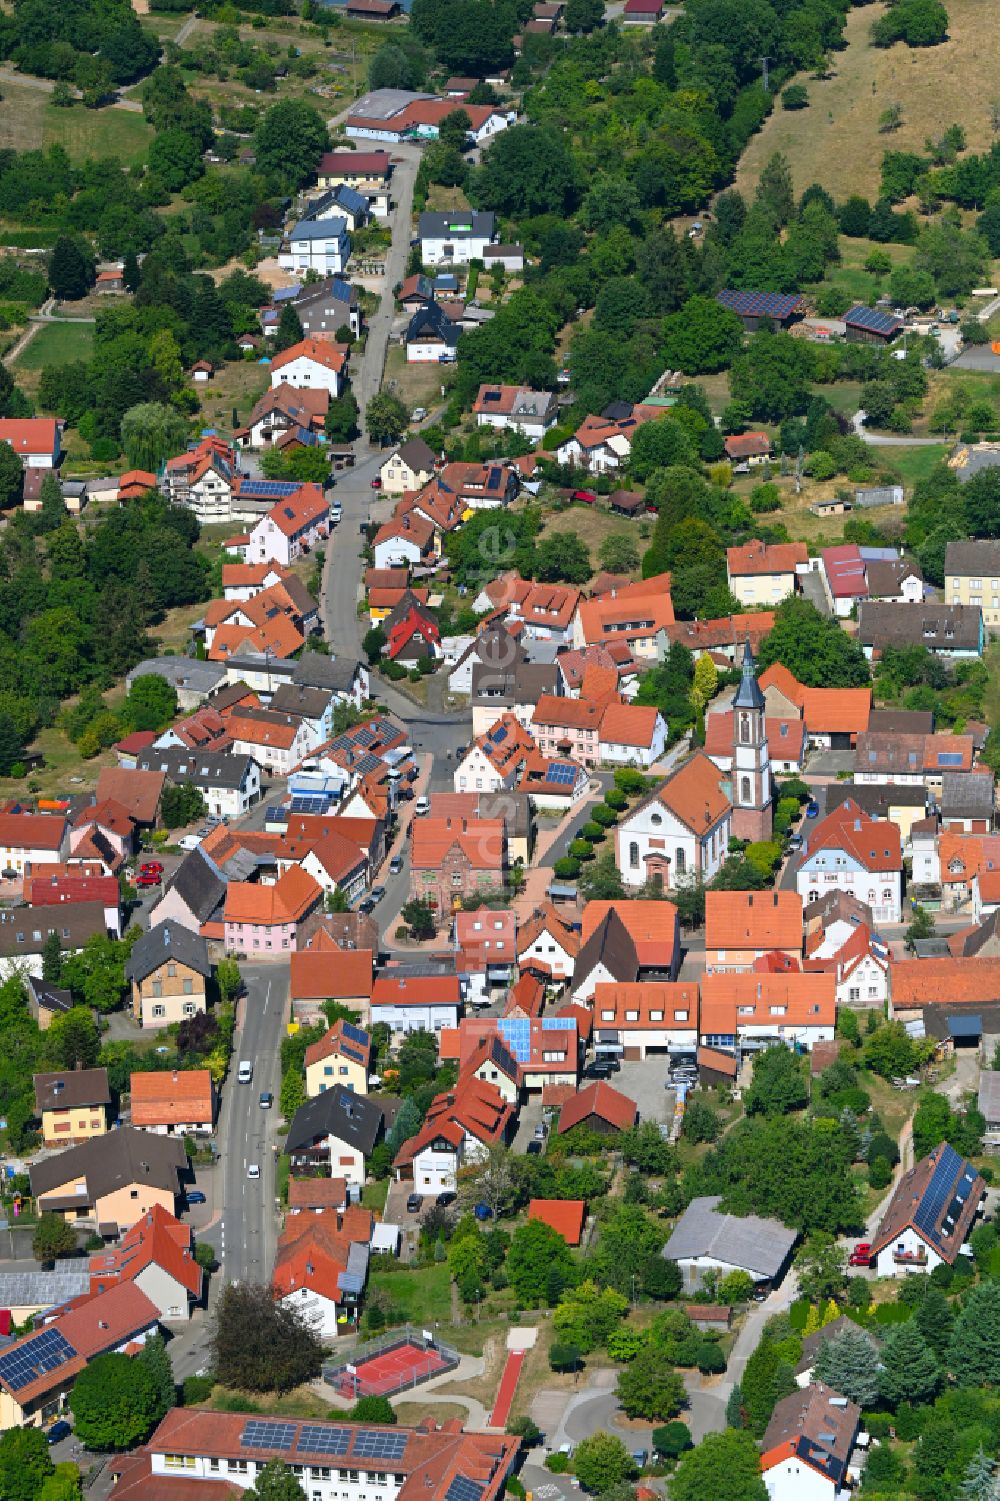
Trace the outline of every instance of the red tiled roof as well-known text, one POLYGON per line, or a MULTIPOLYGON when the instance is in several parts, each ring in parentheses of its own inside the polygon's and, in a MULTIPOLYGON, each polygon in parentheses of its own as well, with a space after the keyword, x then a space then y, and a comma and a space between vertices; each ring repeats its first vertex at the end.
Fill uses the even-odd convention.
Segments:
POLYGON ((400 1006, 413 1005, 443 1005, 458 1006, 460 1002, 460 983, 457 976, 395 976, 389 971, 383 971, 372 987, 371 1007, 382 1005, 400 1006))
POLYGON ((635 898, 625 898, 618 900, 590 900, 583 909, 579 942, 586 943, 612 909, 624 925, 634 945, 640 966, 669 968, 672 961, 677 934, 677 907, 670 901, 651 901, 635 898))
POLYGON ((842 849, 858 861, 862 868, 871 873, 900 871, 902 867, 901 835, 898 827, 889 821, 870 819, 852 799, 848 798, 813 828, 802 853, 803 863, 821 849, 842 849))
POLYGON ((890 994, 893 1013, 921 1008, 930 1001, 939 1000, 952 1004, 989 1004, 1000 1001, 1000 959, 974 957, 901 960, 890 962, 890 994))
POLYGON ((139 1127, 193 1123, 213 1124, 213 1085, 210 1071, 206 1068, 178 1071, 132 1072, 130 1080, 132 1124, 139 1127))
POLYGON ((204 1273, 192 1254, 192 1230, 159 1204, 154 1206, 124 1234, 118 1247, 91 1256, 88 1265, 93 1290, 97 1293, 118 1282, 133 1281, 148 1265, 155 1264, 182 1286, 196 1299, 201 1296, 204 1273))
POLYGON ((61 845, 66 825, 63 817, 25 813, 0 813, 0 848, 58 850, 61 845))
POLYGON ((706 974, 701 983, 700 1032, 704 1035, 733 1035, 738 1028, 761 1025, 779 1027, 802 1026, 833 1027, 836 1017, 836 979, 835 974, 791 972, 780 974, 758 972, 706 974), (772 1008, 784 1008, 778 1015, 772 1008))
POLYGON ((297 866, 290 866, 273 886, 244 882, 230 882, 227 888, 224 914, 226 923, 258 925, 287 925, 300 920, 322 897, 322 889, 308 873, 297 866))
POLYGON ((133 770, 115 767, 101 769, 96 788, 96 802, 113 801, 121 805, 138 823, 154 824, 165 778, 164 773, 157 771, 133 770))
POLYGON ((283 368, 299 358, 307 358, 320 365, 339 374, 343 370, 347 355, 346 349, 328 341, 321 341, 311 338, 305 338, 274 357, 271 362, 271 371, 283 368))
POLYGON ((744 545, 727 549, 727 566, 730 577, 756 576, 794 573, 797 565, 807 563, 809 551, 804 543, 765 544, 757 539, 752 539, 744 545))
POLYGON ((587 1120, 591 1115, 596 1115, 619 1130, 625 1130, 634 1125, 637 1115, 637 1108, 635 1102, 603 1081, 597 1081, 578 1091, 575 1097, 562 1107, 557 1128, 558 1134, 564 1134, 575 1125, 587 1120))
MULTIPOLYGON (((674 771, 648 801, 658 801, 689 829, 699 834, 711 829, 731 811, 731 801, 723 788, 720 772, 704 752, 696 751, 674 771)), ((636 807, 645 807, 644 802, 636 807)))
POLYGON ((706 894, 705 925, 705 950, 778 949, 792 949, 798 952, 802 944, 802 898, 797 892, 785 890, 750 892, 708 890, 706 894))
POLYGON ((340 950, 334 955, 325 950, 307 949, 291 954, 290 995, 292 1000, 319 1000, 371 996, 374 957, 371 950, 340 950))
POLYGON ((346 1180, 337 1178, 300 1178, 290 1177, 288 1187, 288 1205, 290 1210, 339 1209, 346 1204, 348 1191, 346 1180))
POLYGON ((808 730, 813 733, 844 733, 857 734, 867 730, 871 707, 871 688, 812 688, 800 684, 791 672, 780 663, 774 663, 761 674, 758 680, 761 690, 765 692, 772 687, 801 709, 808 730))
POLYGON ((0 441, 8 443, 18 455, 51 455, 55 448, 59 423, 53 418, 30 418, 28 419, 0 419, 0 441))
POLYGON ((569 1246, 578 1246, 581 1240, 586 1213, 586 1202, 582 1200, 559 1200, 533 1199, 529 1202, 527 1216, 529 1221, 536 1220, 546 1224, 561 1235, 569 1246))
POLYGON ((473 868, 500 872, 503 867, 505 844, 505 826, 502 820, 436 818, 432 816, 414 820, 411 829, 411 869, 440 869, 446 856, 453 847, 457 846, 473 868))

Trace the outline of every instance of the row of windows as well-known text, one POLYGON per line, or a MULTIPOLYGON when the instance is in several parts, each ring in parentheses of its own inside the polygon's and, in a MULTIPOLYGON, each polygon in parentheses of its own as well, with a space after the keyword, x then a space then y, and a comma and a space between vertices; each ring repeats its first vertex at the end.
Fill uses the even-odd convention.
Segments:
MULTIPOLYGON (((689 1019, 689 1010, 675 1010, 673 1014, 674 1021, 686 1023, 689 1019)), ((651 1023, 664 1021, 664 1012, 660 1010, 651 1010, 647 1018, 651 1023)), ((639 1010, 625 1010, 624 1017, 627 1022, 638 1022, 640 1015, 639 1010)), ((613 1010, 603 1010, 601 1016, 604 1021, 614 1022, 617 1013, 613 1010)))

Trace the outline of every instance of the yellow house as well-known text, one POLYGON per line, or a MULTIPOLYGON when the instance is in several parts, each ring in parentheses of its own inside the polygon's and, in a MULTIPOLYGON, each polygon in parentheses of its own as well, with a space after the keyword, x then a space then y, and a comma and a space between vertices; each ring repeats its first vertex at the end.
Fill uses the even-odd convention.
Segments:
POLYGON ((48 1147, 76 1144, 107 1133, 110 1096, 107 1072, 104 1068, 81 1069, 33 1075, 36 1114, 41 1118, 43 1143, 48 1147))
POLYGON ((149 930, 134 945, 125 969, 126 979, 130 981, 133 1018, 144 1028, 161 1028, 206 1011, 207 984, 212 972, 206 940, 198 934, 190 932, 173 919, 167 919, 149 930))
POLYGON ((34 1162, 29 1169, 31 1188, 39 1213, 55 1212, 74 1224, 94 1225, 103 1234, 114 1234, 130 1228, 156 1205, 174 1214, 182 1177, 189 1169, 183 1141, 175 1137, 154 1135, 128 1126, 82 1143, 52 1157, 34 1162))
POLYGON ((436 458, 434 453, 423 439, 417 436, 404 443, 383 462, 379 471, 383 491, 389 495, 398 495, 419 490, 429 482, 434 473, 436 458))
POLYGON ((368 1034, 360 1028, 338 1019, 323 1038, 309 1047, 305 1055, 306 1088, 307 1098, 314 1098, 328 1089, 338 1085, 356 1094, 368 1094, 368 1079, 371 1057, 371 1046, 368 1034))

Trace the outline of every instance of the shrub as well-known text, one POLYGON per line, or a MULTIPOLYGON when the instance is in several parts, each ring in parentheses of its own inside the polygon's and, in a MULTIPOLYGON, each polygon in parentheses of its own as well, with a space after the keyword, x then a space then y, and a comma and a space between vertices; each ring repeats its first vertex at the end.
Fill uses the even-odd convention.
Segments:
POLYGON ((575 858, 567 856, 556 860, 553 867, 554 875, 560 880, 574 880, 579 875, 580 867, 580 862, 575 858))
POLYGON ((696 1364, 700 1372, 704 1374, 719 1374, 726 1369, 726 1357, 717 1342, 705 1341, 698 1345, 696 1364))
POLYGON ((208 1400, 211 1395, 215 1384, 213 1376, 192 1375, 184 1379, 182 1390, 183 1394, 183 1405, 192 1406, 208 1400))
POLYGON ((551 1473, 558 1474, 563 1474, 569 1471, 570 1463, 569 1458, 566 1454, 558 1452, 547 1455, 544 1462, 546 1467, 551 1473))
POLYGON ((602 805, 598 805, 591 810, 591 821, 605 829, 613 827, 617 821, 617 814, 612 808, 602 805))
POLYGON ((870 1186, 874 1189, 879 1190, 887 1188, 892 1179, 892 1168, 884 1157, 877 1157, 870 1163, 868 1173, 870 1186))
POLYGON ((625 792, 618 788, 614 787, 609 789, 605 794, 604 801, 610 809, 620 812, 625 810, 628 806, 628 797, 625 792))
POLYGON ((792 84, 784 89, 781 95, 783 109, 791 111, 798 110, 808 107, 809 102, 808 91, 804 85, 798 84, 792 84))

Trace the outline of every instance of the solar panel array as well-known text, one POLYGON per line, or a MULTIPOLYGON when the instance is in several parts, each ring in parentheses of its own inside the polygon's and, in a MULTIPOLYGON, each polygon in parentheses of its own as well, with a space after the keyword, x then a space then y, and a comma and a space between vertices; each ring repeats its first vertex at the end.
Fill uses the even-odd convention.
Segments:
POLYGON ((731 289, 725 289, 717 293, 716 300, 740 316, 769 317, 782 320, 790 316, 797 308, 801 300, 798 294, 783 294, 731 289))
MULTIPOLYGON (((523 1063, 529 1061, 531 1050, 531 1020, 527 1018, 508 1017, 498 1019, 497 1027, 517 1061, 523 1063)), ((566 1017, 541 1018, 541 1025, 544 1030, 566 1030, 576 1026, 575 1019, 566 1017)))
POLYGON ((295 1438, 296 1423, 261 1420, 250 1420, 245 1425, 240 1441, 243 1448, 280 1450, 285 1451, 291 1449, 295 1438))
POLYGON ((479 1501, 483 1493, 484 1486, 461 1475, 456 1475, 445 1492, 445 1501, 479 1501))
POLYGON ((288 497, 301 487, 290 481, 274 481, 260 480, 253 476, 243 476, 240 490, 244 492, 251 491, 255 495, 265 498, 272 497, 276 500, 288 497))
POLYGON ((499 745, 507 738, 508 731, 506 726, 498 725, 491 733, 490 737, 494 745, 499 745))
POLYGON ((299 1454, 318 1454, 345 1457, 350 1447, 351 1430, 345 1428, 304 1425, 300 1430, 296 1449, 299 1454))
POLYGON ((348 1022, 342 1023, 342 1035, 363 1047, 367 1047, 369 1042, 368 1034, 363 1029, 359 1028, 348 1022))
POLYGON ((75 1357, 77 1353, 60 1332, 55 1329, 47 1329, 29 1343, 11 1351, 0 1358, 0 1378, 11 1390, 16 1391, 30 1384, 42 1375, 54 1371, 75 1357))
POLYGON ((568 763, 555 762, 549 766, 547 776, 548 781, 569 786, 575 782, 578 772, 578 768, 568 763))
POLYGON ((848 326, 858 328, 888 336, 899 332, 903 326, 900 319, 881 310, 857 304, 845 314, 844 321, 848 326))
POLYGON ((324 814, 328 808, 330 799, 324 795, 311 796, 305 795, 300 795, 292 798, 290 810, 293 814, 320 815, 324 814))
POLYGON ((976 1175, 974 1170, 949 1144, 944 1144, 940 1157, 927 1188, 914 1214, 913 1224, 937 1243, 947 1231, 943 1227, 946 1205, 951 1219, 957 1219, 957 1214, 961 1213, 976 1175), (956 1203, 959 1209, 955 1214, 956 1203))
POLYGON ((397 1461, 403 1457, 408 1441, 408 1434, 381 1430, 360 1430, 355 1435, 351 1458, 397 1461))

